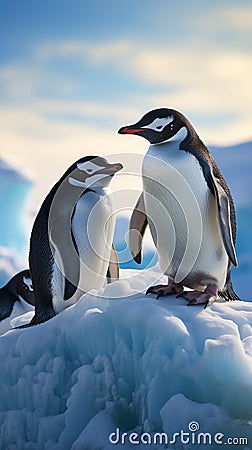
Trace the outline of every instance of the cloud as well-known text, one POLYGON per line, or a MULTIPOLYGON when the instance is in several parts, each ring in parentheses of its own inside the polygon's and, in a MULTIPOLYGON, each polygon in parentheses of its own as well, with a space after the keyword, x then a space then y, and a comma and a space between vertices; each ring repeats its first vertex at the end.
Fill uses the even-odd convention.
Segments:
MULTIPOLYGON (((110 65, 112 70, 118 69, 129 77, 156 88, 173 88, 175 93, 189 89, 196 93, 197 89, 208 97, 208 91, 213 98, 217 92, 216 100, 224 94, 228 97, 239 95, 242 102, 249 103, 247 96, 250 95, 250 77, 252 70, 252 55, 248 52, 232 49, 224 51, 221 47, 205 48, 204 45, 193 48, 189 46, 177 46, 173 49, 169 47, 160 46, 146 47, 140 43, 136 43, 130 40, 110 42, 101 44, 75 41, 69 41, 44 45, 37 51, 37 56, 50 59, 59 56, 63 58, 75 58, 80 61, 98 66, 110 65)), ((223 101, 221 106, 225 108, 223 101)))
POLYGON ((24 170, 29 167, 38 174, 37 198, 40 199, 70 163, 74 160, 86 154, 97 153, 103 155, 128 152, 145 153, 147 146, 144 140, 118 136, 116 132, 119 127, 136 121, 143 114, 150 109, 161 106, 169 106, 182 111, 191 119, 195 127, 204 141, 214 144, 228 144, 251 139, 252 103, 251 79, 252 67, 251 53, 245 51, 241 51, 201 45, 191 48, 187 46, 146 45, 141 41, 126 40, 97 43, 79 40, 50 42, 37 45, 29 58, 18 63, 7 64, 0 69, 0 82, 2 86, 2 101, 0 109, 0 129, 3 154, 12 155, 17 159, 24 170), (109 74, 115 71, 119 74, 118 93, 116 99, 113 95, 113 84, 109 93, 102 100, 96 95, 90 100, 83 91, 82 87, 87 65, 93 66, 98 77, 98 83, 103 84, 104 68, 109 82, 109 74), (76 60, 81 71, 79 79, 73 79, 56 63, 60 58, 65 68, 70 66, 75 70, 76 60), (127 78, 136 88, 131 93, 131 87, 127 83, 127 78))
MULTIPOLYGON (((95 43, 76 41, 68 41, 43 45, 38 52, 41 58, 50 59, 59 56, 63 58, 74 58, 83 63, 94 65, 101 70, 105 66, 118 71, 129 79, 134 80, 139 84, 141 94, 135 96, 135 103, 139 110, 142 103, 152 107, 169 105, 198 115, 200 122, 202 117, 208 117, 213 123, 213 117, 226 116, 226 122, 236 119, 232 123, 232 135, 236 140, 246 138, 252 134, 242 124, 252 119, 251 105, 252 101, 251 81, 252 65, 252 56, 250 52, 231 49, 224 50, 223 47, 199 45, 195 47, 185 46, 166 47, 160 45, 146 46, 140 42, 121 41, 102 43, 95 43), (145 98, 142 94, 146 88, 145 98), (150 93, 152 88, 156 94, 150 93)), ((224 12, 229 16, 233 12, 229 10, 224 12)), ((137 109, 131 106, 125 110, 137 109)), ((221 140, 228 140, 227 136, 221 140)))
POLYGON ((128 55, 131 50, 131 43, 125 40, 119 41, 113 41, 105 43, 95 43, 79 40, 67 40, 65 41, 59 41, 43 43, 37 48, 34 54, 35 58, 41 60, 46 60, 54 58, 76 58, 81 61, 82 60, 86 61, 88 60, 94 64, 101 64, 123 58, 123 56, 128 55))
MULTIPOLYGON (((236 6, 238 7, 229 7, 225 9, 221 9, 218 14, 219 18, 221 19, 220 22, 222 22, 222 28, 224 23, 227 28, 238 31, 243 33, 247 33, 252 34, 252 26, 251 28, 252 20, 252 7, 236 6)), ((215 18, 218 16, 215 14, 215 18)))
MULTIPOLYGON (((32 171, 36 184, 34 193, 31 201, 35 205, 39 205, 45 195, 70 164, 81 157, 89 154, 110 155, 109 159, 113 160, 113 156, 126 153, 144 154, 146 150, 146 142, 139 140, 132 141, 117 134, 117 130, 123 123, 118 123, 118 128, 105 130, 93 125, 88 125, 83 122, 62 121, 60 118, 53 120, 43 112, 50 107, 57 109, 60 105, 51 103, 51 105, 40 104, 28 106, 1 107, 0 112, 1 156, 13 159, 23 172, 32 171)), ((120 178, 119 189, 128 186, 139 185, 139 180, 130 181, 120 178)), ((120 155, 115 159, 120 161, 120 155)))

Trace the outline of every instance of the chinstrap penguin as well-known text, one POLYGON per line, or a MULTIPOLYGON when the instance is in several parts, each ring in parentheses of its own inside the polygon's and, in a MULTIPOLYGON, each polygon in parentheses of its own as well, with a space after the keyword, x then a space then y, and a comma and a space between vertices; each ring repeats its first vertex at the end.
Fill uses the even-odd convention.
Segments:
POLYGON ((19 301, 22 299, 26 302, 34 306, 34 298, 32 284, 29 270, 26 269, 14 275, 4 286, 0 288, 0 321, 4 320, 11 315, 15 302, 19 301))
POLYGON ((82 294, 91 290, 101 288, 104 284, 107 273, 110 279, 117 280, 119 272, 117 256, 112 243, 115 223, 115 217, 113 213, 113 203, 108 187, 115 173, 122 169, 122 165, 118 163, 111 164, 104 158, 97 156, 86 156, 73 163, 53 187, 45 199, 36 217, 32 230, 30 242, 29 262, 34 292, 35 314, 31 322, 21 328, 44 322, 67 307, 77 302, 82 294))
POLYGON ((228 186, 217 164, 187 118, 175 109, 160 108, 147 113, 135 124, 123 127, 119 130, 119 134, 135 134, 149 140, 150 146, 144 159, 142 168, 143 190, 132 214, 130 225, 130 245, 133 256, 137 263, 141 262, 142 239, 148 223, 157 250, 160 267, 163 273, 168 276, 168 284, 149 287, 146 293, 155 293, 159 297, 175 293, 189 300, 188 305, 203 304, 207 306, 215 301, 218 294, 226 300, 240 300, 233 289, 230 272, 233 265, 238 266, 235 250, 236 232, 236 219, 234 203, 228 186), (184 286, 193 289, 193 291, 183 291, 184 286))

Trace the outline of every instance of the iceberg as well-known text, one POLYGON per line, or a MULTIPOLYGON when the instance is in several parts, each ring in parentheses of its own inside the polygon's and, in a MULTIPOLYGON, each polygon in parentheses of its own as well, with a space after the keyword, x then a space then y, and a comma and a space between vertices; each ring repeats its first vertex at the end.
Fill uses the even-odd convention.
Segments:
MULTIPOLYGON (((99 290, 83 295, 77 304, 70 307, 46 323, 22 330, 10 330, 0 337, 1 366, 0 371, 0 422, 1 448, 29 450, 60 450, 64 449, 83 450, 120 448, 130 449, 135 447, 136 441, 139 448, 167 448, 166 443, 176 449, 195 448, 195 442, 205 442, 205 448, 219 448, 221 443, 236 442, 236 448, 251 449, 252 444, 252 305, 247 302, 217 302, 207 309, 200 306, 188 307, 185 300, 172 296, 159 300, 143 294, 148 286, 164 280, 157 267, 140 271, 123 269, 120 280, 99 290)), ((17 325, 19 320, 30 320, 31 311, 20 318, 13 319, 11 325, 17 325)))
POLYGON ((18 253, 24 254, 27 249, 28 233, 28 199, 32 184, 32 181, 26 176, 2 160, 0 158, 0 190, 1 194, 0 199, 0 208, 1 212, 0 227, 1 231, 0 238, 0 245, 2 246, 11 248, 18 253))

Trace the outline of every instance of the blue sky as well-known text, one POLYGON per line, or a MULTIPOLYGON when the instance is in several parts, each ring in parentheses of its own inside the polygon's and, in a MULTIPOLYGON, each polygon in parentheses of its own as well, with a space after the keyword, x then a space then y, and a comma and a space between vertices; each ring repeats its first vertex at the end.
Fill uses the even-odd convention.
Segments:
POLYGON ((252 105, 251 77, 252 71, 252 6, 251 1, 215 0, 208 2, 185 0, 173 2, 169 0, 148 0, 120 2, 113 0, 95 1, 11 1, 1 0, 0 29, 0 117, 1 155, 15 160, 22 170, 32 171, 37 179, 40 192, 45 191, 73 160, 85 154, 92 153, 108 154, 126 152, 146 152, 146 142, 117 135, 116 130, 123 125, 133 122, 150 109, 163 106, 179 109, 190 119, 205 143, 226 145, 251 139, 252 105))

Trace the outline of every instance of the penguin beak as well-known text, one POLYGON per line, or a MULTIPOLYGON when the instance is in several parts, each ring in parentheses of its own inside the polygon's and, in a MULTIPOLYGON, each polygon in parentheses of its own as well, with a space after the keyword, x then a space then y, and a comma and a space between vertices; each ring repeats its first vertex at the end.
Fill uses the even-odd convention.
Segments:
POLYGON ((123 165, 120 163, 114 163, 110 165, 99 170, 99 173, 104 174, 102 173, 113 176, 115 173, 123 169, 123 165))
POLYGON ((120 134, 138 134, 136 133, 140 132, 144 130, 141 128, 136 128, 136 126, 134 125, 130 126, 128 126, 120 128, 118 132, 120 134))

